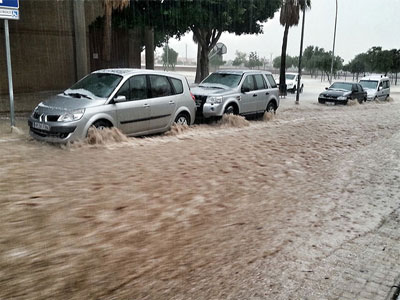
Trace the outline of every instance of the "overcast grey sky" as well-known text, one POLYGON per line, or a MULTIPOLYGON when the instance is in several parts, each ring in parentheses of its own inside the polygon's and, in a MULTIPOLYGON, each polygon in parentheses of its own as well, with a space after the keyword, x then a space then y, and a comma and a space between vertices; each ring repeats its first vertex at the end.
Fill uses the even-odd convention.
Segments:
MULTIPOLYGON (((358 53, 365 52, 373 46, 381 46, 385 49, 400 48, 400 0, 338 0, 338 18, 336 48, 335 53, 343 58, 348 62, 358 53)), ((224 33, 219 41, 227 45, 228 53, 224 56, 224 60, 234 59, 236 51, 246 52, 257 51, 260 57, 270 58, 271 54, 275 57, 280 55, 283 35, 283 28, 279 23, 279 11, 273 19, 264 24, 264 33, 260 35, 247 35, 237 36, 224 33)), ((333 34, 336 0, 312 0, 312 9, 306 12, 306 19, 304 43, 305 47, 311 45, 322 47, 331 51, 333 43, 333 34)), ((170 46, 179 53, 179 58, 185 58, 187 46, 188 58, 196 58, 197 46, 193 43, 191 34, 187 34, 179 41, 171 39, 170 46)), ((288 54, 292 56, 299 56, 299 51, 301 28, 301 19, 299 26, 290 28, 288 43, 288 54)))

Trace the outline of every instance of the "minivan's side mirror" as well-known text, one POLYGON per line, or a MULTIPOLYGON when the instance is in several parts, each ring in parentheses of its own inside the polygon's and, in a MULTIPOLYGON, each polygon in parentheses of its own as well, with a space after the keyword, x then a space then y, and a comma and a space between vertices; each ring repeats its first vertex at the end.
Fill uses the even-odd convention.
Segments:
POLYGON ((118 96, 113 99, 115 104, 116 103, 127 101, 126 100, 126 96, 122 95, 120 95, 118 96))
POLYGON ((243 93, 250 92, 250 88, 248 87, 246 87, 242 86, 241 91, 243 93))
POLYGON ((378 91, 380 91, 384 88, 381 86, 380 86, 378 87, 378 91))
POLYGON ((325 87, 325 90, 328 90, 328 87, 325 87))

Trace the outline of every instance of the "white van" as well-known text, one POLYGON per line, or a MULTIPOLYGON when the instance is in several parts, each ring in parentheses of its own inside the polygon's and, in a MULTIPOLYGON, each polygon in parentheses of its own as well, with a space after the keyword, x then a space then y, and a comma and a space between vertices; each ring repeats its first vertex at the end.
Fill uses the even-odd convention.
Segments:
POLYGON ((362 78, 359 82, 367 93, 367 100, 386 100, 390 95, 390 81, 388 77, 377 75, 373 75, 362 78))

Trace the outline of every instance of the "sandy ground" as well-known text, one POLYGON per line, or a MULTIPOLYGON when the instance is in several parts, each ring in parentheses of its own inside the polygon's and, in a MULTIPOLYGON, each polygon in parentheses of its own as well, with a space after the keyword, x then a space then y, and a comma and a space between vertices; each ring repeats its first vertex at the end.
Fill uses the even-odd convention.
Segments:
POLYGON ((0 299, 305 299, 298 296, 299 290, 310 299, 328 298, 328 291, 318 288, 320 283, 307 281, 307 273, 321 266, 320 262, 343 244, 380 226, 382 219, 399 209, 400 179, 400 88, 392 88, 393 101, 342 106, 325 106, 316 103, 317 94, 327 84, 308 79, 299 105, 295 105, 293 94, 286 97, 276 115, 248 121, 240 117, 228 117, 217 124, 176 127, 167 134, 145 138, 127 138, 112 132, 100 135, 95 131, 90 141, 62 147, 36 142, 28 137, 24 116, 17 116, 17 128, 11 133, 4 116, 0 124, 0 299))

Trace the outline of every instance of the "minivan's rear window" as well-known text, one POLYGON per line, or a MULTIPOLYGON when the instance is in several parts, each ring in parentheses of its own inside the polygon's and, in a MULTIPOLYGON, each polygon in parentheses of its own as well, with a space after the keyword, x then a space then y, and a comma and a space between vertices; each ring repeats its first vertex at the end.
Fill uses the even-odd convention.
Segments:
POLYGON ((177 94, 182 94, 183 92, 183 85, 181 81, 181 80, 174 78, 170 78, 171 81, 174 87, 176 95, 177 94))

